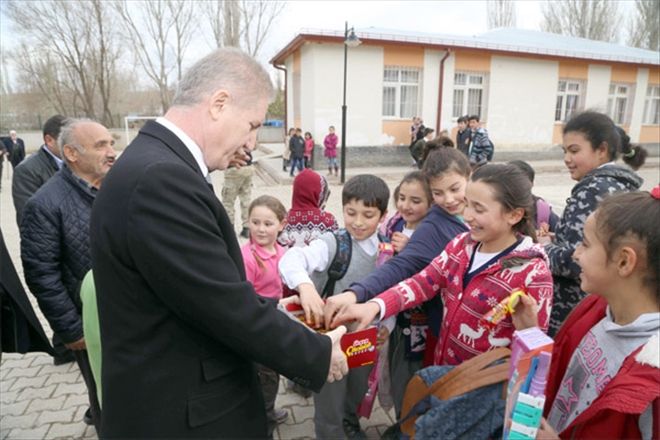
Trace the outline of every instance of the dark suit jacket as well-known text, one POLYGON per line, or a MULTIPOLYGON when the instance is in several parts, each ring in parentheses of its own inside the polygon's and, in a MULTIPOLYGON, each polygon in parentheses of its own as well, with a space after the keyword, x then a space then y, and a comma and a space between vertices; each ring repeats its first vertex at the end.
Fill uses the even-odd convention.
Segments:
POLYGON ((15 146, 10 137, 4 137, 3 140, 6 149, 9 155, 9 159, 13 167, 15 167, 22 162, 25 157, 25 148, 24 141, 20 138, 16 138, 16 144, 15 146))
POLYGON ((15 168, 12 180, 12 197, 15 208, 17 221, 17 225, 20 225, 23 209, 28 199, 56 173, 59 169, 55 160, 49 153, 45 151, 46 146, 42 146, 36 153, 31 154, 29 158, 21 163, 15 168))
POLYGON ((331 348, 329 338, 313 333, 276 310, 257 295, 246 280, 239 245, 225 210, 205 180, 191 154, 176 136, 157 122, 148 122, 118 160, 106 178, 94 204, 91 223, 91 238, 94 276, 97 290, 102 346, 103 422, 101 437, 139 438, 150 437, 184 438, 195 437, 215 438, 266 437, 266 425, 263 399, 252 361, 257 361, 314 390, 319 390, 326 380, 331 348))
POLYGON ((22 353, 40 351, 55 354, 36 315, 9 255, 1 230, 0 231, 0 330, 1 352, 17 352, 22 353))

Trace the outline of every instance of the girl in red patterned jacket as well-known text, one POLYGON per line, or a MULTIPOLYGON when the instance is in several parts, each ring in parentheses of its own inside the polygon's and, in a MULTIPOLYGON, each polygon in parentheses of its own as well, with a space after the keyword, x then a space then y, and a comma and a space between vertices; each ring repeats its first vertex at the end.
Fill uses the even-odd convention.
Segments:
POLYGON ((358 320, 361 327, 365 327, 378 316, 383 319, 420 304, 440 293, 444 307, 444 317, 435 351, 434 365, 455 365, 493 348, 510 345, 514 330, 532 326, 538 311, 538 324, 546 330, 552 303, 552 279, 543 248, 533 242, 534 232, 530 211, 533 204, 530 182, 523 173, 514 166, 488 164, 475 171, 466 190, 467 205, 463 217, 472 230, 458 236, 421 272, 391 288, 365 304, 349 306, 340 313, 334 323, 358 320), (516 289, 523 289, 529 296, 523 297, 525 313, 515 313, 502 321, 494 328, 490 329, 480 324, 480 318, 516 289))

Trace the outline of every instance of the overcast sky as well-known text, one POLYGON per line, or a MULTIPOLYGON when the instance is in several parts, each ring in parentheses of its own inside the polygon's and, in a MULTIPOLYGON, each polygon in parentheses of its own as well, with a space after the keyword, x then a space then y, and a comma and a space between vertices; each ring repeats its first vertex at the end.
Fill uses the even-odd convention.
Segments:
MULTIPOLYGON (((289 0, 284 11, 275 24, 258 58, 265 64, 304 28, 310 28, 342 31, 346 21, 357 30, 374 27, 408 31, 448 34, 471 35, 479 34, 487 31, 487 2, 477 0, 393 1, 355 1, 289 0)), ((541 6, 544 1, 530 0, 515 1, 517 16, 517 27, 521 28, 539 30, 542 17, 541 6)), ((211 50, 213 45, 209 35, 194 43, 186 55, 186 64, 190 64, 211 50)), ((15 45, 17 40, 3 14, 0 18, 0 42, 5 50, 10 49, 15 45)), ((623 0, 620 9, 628 15, 635 3, 631 0, 623 0)))
MULTIPOLYGON (((425 1, 324 1, 294 0, 287 3, 285 11, 279 19, 276 28, 264 49, 261 58, 268 60, 280 50, 304 28, 315 28, 333 30, 343 30, 346 21, 357 30, 372 27, 446 34, 473 35, 487 31, 486 1, 454 1, 447 0, 425 1)), ((541 17, 541 2, 530 0, 516 1, 518 27, 538 30, 541 17)))

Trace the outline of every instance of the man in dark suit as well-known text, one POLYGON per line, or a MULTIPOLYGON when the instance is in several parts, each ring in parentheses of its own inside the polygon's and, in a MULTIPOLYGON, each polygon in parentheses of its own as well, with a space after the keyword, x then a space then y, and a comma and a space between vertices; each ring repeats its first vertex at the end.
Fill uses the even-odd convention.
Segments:
POLYGON ((20 138, 18 138, 15 130, 11 130, 9 133, 9 137, 4 138, 5 147, 9 154, 9 159, 12 165, 12 168, 16 168, 23 160, 25 157, 25 148, 24 141, 20 138))
POLYGON ((252 150, 273 89, 267 73, 254 59, 234 49, 218 49, 195 64, 181 80, 172 105, 164 117, 148 122, 114 165, 98 195, 92 212, 91 235, 94 278, 97 292, 102 348, 102 438, 135 438, 156 437, 179 438, 264 438, 267 434, 264 404, 253 360, 266 366, 317 392, 327 380, 340 379, 347 370, 345 357, 337 343, 345 328, 336 329, 330 336, 317 334, 290 319, 259 297, 246 279, 240 250, 231 222, 209 183, 209 171, 226 169, 237 152, 252 150))
POLYGON ((12 180, 12 197, 16 213, 17 223, 19 227, 22 213, 25 204, 30 197, 48 180, 61 168, 63 163, 57 142, 62 126, 66 123, 66 118, 61 115, 54 115, 47 120, 42 129, 44 143, 38 151, 32 154, 15 169, 12 180))

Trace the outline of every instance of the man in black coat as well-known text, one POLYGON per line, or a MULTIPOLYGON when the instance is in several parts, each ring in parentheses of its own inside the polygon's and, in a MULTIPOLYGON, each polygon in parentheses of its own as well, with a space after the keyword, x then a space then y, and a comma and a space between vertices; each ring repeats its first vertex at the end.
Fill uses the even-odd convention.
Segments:
POLYGON ((48 119, 42 128, 44 143, 38 151, 34 153, 26 160, 19 164, 14 171, 12 182, 12 196, 17 218, 17 225, 20 226, 21 215, 25 204, 30 197, 49 179, 62 167, 62 160, 59 148, 57 142, 61 128, 67 119, 61 115, 55 115, 48 119))
POLYGON ((22 285, 5 244, 3 235, 0 228, 0 359, 3 352, 15 352, 22 353, 39 351, 54 354, 47 338, 22 285))
POLYGON ((257 295, 246 278, 240 250, 231 222, 209 183, 209 171, 226 169, 237 152, 255 149, 257 128, 262 124, 273 87, 266 71, 252 58, 235 49, 218 49, 193 65, 181 80, 172 105, 164 117, 148 122, 121 156, 109 174, 93 208, 91 230, 92 253, 102 344, 103 438, 240 438, 264 438, 267 434, 264 404, 253 360, 266 366, 317 392, 327 380, 340 379, 347 370, 346 361, 337 341, 346 328, 336 329, 330 337, 313 332, 283 314, 257 295))
POLYGON ((25 147, 23 139, 17 137, 17 134, 15 130, 10 130, 9 137, 4 138, 3 140, 6 149, 9 155, 9 160, 12 164, 12 168, 16 168, 23 160, 25 157, 25 147))

